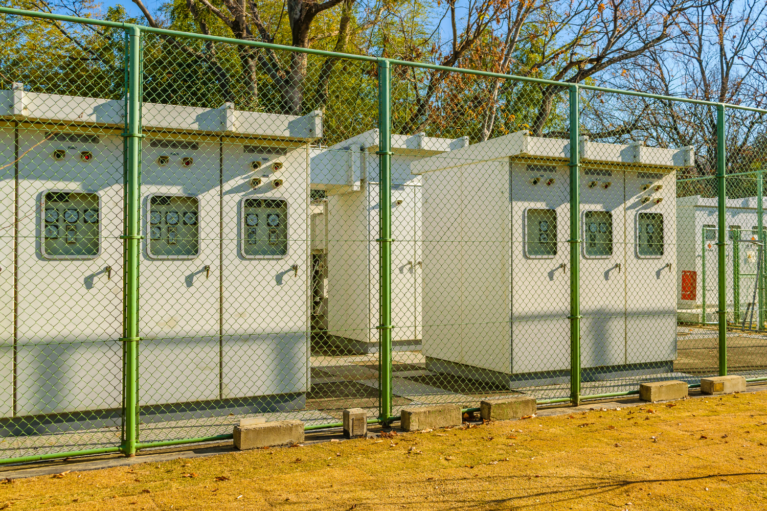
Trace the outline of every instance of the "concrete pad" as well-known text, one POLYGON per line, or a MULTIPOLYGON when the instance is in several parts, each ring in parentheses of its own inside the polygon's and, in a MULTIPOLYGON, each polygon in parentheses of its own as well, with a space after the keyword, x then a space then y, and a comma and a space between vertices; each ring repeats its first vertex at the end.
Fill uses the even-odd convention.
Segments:
POLYGON ((358 408, 348 409, 343 411, 343 433, 346 438, 367 437, 367 413, 364 409, 358 408))
POLYGON ((239 424, 239 428, 243 428, 258 424, 262 424, 266 422, 266 417, 252 417, 250 418, 246 418, 240 419, 239 424))
MULTIPOLYGON (((393 394, 418 403, 430 404, 457 403, 465 404, 476 402, 478 398, 474 398, 436 387, 412 381, 405 378, 399 378, 395 376, 392 379, 393 394)), ((378 380, 366 380, 358 381, 358 383, 378 389, 380 384, 378 380)))
POLYGON ((519 419, 525 416, 530 416, 536 413, 537 408, 537 404, 534 398, 527 396, 513 396, 511 397, 481 401, 480 406, 480 415, 483 420, 504 420, 519 419))
POLYGON ((644 383, 640 385, 640 399, 644 401, 655 402, 682 399, 688 397, 688 383, 676 380, 665 381, 644 383))
POLYGON ((410 407, 402 409, 401 414, 401 428, 406 431, 420 431, 428 429, 434 429, 455 426, 460 426, 462 423, 462 415, 460 406, 456 405, 439 405, 441 406, 421 407, 410 407))
POLYGON ((746 388, 746 379, 742 376, 733 375, 729 376, 721 376, 701 379, 701 393, 710 395, 717 394, 729 394, 741 392, 745 392, 746 388))
POLYGON ((234 429, 234 448, 241 450, 253 449, 265 447, 291 445, 304 442, 304 422, 296 420, 290 420, 288 421, 270 422, 266 423, 256 424, 244 427, 236 426, 234 429))

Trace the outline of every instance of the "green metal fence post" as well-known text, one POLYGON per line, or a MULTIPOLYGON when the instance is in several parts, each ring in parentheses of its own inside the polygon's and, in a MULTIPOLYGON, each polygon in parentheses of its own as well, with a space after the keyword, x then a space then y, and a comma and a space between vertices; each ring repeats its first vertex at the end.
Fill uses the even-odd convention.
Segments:
POLYGON ((391 305, 391 144, 391 63, 387 60, 381 58, 378 62, 379 116, 378 122, 379 134, 379 170, 380 174, 379 185, 380 222, 379 231, 379 284, 380 322, 379 327, 380 336, 379 359, 380 395, 380 419, 386 424, 392 415, 392 368, 391 305))
POLYGON ((569 116, 570 136, 570 255, 571 274, 570 279, 570 296, 571 362, 570 372, 571 378, 571 400, 574 406, 579 405, 581 390, 580 331, 580 236, 579 220, 580 204, 579 171, 580 160, 579 147, 579 86, 574 84, 569 87, 569 99, 570 111, 569 116))
POLYGON ((718 300, 719 304, 718 319, 719 367, 719 375, 727 375, 727 337, 726 270, 726 187, 725 176, 726 172, 725 119, 725 107, 722 103, 717 108, 717 160, 718 228, 718 300))
POLYGON ((125 293, 123 335, 125 363, 124 388, 124 415, 125 439, 122 449, 125 455, 134 457, 138 440, 138 391, 137 387, 138 369, 138 343, 139 339, 138 320, 138 278, 140 227, 140 176, 141 172, 140 153, 141 126, 140 121, 141 101, 140 28, 132 25, 129 29, 129 48, 127 106, 127 129, 125 135, 127 139, 127 154, 125 198, 126 219, 123 238, 125 244, 124 279, 125 293))

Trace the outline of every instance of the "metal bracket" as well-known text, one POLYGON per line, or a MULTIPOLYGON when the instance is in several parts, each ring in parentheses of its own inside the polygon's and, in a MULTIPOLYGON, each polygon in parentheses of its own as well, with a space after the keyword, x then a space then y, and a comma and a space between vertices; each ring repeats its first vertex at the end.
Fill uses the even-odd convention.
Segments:
POLYGON ((148 135, 142 134, 131 134, 123 132, 123 133, 120 134, 120 136, 128 138, 143 138, 147 136, 148 135))
POLYGON ((375 327, 377 328, 375 329, 380 330, 391 329, 394 327, 391 325, 379 325, 375 327))
POLYGON ((142 235, 122 235, 118 238, 126 240, 135 239, 141 240, 146 238, 142 235))
POLYGON ((140 341, 144 339, 140 337, 122 337, 118 339, 120 341, 127 342, 136 341, 140 341))
POLYGON ((379 238, 374 241, 381 243, 386 242, 392 242, 396 241, 392 238, 379 238))
POLYGON ((378 151, 374 154, 381 155, 391 155, 394 154, 390 151, 378 151))

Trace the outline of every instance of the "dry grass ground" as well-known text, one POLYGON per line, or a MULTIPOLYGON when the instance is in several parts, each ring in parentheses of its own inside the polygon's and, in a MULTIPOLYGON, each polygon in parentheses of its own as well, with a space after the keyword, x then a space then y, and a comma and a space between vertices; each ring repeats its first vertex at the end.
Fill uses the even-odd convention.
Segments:
POLYGON ((604 410, 458 429, 399 435, 392 438, 329 442, 307 447, 262 450, 176 461, 17 480, 0 484, 0 505, 15 510, 110 510, 179 510, 282 509, 286 510, 457 509, 699 510, 767 510, 767 392, 604 410))

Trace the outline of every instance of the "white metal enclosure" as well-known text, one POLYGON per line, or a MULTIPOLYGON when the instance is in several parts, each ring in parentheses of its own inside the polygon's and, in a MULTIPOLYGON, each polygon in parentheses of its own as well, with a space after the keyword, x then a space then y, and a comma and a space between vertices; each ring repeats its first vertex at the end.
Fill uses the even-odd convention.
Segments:
MULTIPOLYGON (((566 375, 570 365, 569 298, 569 143, 565 140, 538 138, 519 132, 413 163, 413 172, 423 177, 423 350, 429 369, 481 379, 501 380, 511 387, 526 386, 532 380, 556 381, 566 375)), ((669 366, 676 356, 675 288, 676 276, 669 263, 676 258, 674 219, 674 169, 692 165, 692 150, 651 149, 640 146, 593 143, 584 137, 581 141, 581 311, 582 317, 581 362, 586 378, 599 378, 601 374, 652 372, 669 366)))
MULTIPOLYGON (((705 295, 707 311, 705 321, 717 321, 715 312, 718 308, 717 235, 718 223, 716 198, 705 198, 698 195, 677 198, 678 242, 680 246, 677 257, 678 282, 677 287, 677 300, 679 319, 684 321, 695 322, 703 321, 702 310, 705 295)), ((740 231, 741 240, 758 239, 758 226, 757 197, 749 197, 738 199, 726 199, 726 227, 728 236, 726 251, 726 272, 730 279, 734 275, 733 261, 733 230, 740 231)), ((755 266, 753 259, 758 248, 742 246, 740 266, 755 266)), ((735 303, 733 282, 729 279, 726 283, 727 295, 727 311, 733 311, 735 303)), ((741 308, 745 308, 752 298, 751 288, 741 293, 741 308)), ((767 214, 763 218, 763 226, 767 224, 767 214)))
MULTIPOLYGON (((379 236, 378 167, 378 130, 371 130, 312 155, 312 189, 324 190, 328 196, 327 235, 328 333, 351 350, 365 353, 378 351, 376 326, 378 287, 378 247, 375 241, 379 236)), ((468 146, 468 138, 451 139, 433 138, 419 134, 412 136, 396 135, 392 136, 392 281, 392 337, 395 350, 411 349, 421 342, 421 287, 422 267, 420 242, 421 232, 421 179, 410 172, 411 163, 425 157, 468 146)))
MULTIPOLYGON (((294 402, 300 406, 308 389, 309 245, 308 212, 309 177, 308 144, 322 135, 321 115, 316 112, 303 117, 236 111, 230 103, 214 110, 146 103, 143 107, 142 184, 142 256, 140 266, 140 315, 139 382, 141 406, 248 398, 266 404, 294 402), (249 217, 261 216, 260 230, 248 229, 249 217)), ((20 85, 16 91, 2 91, 2 114, 16 117, 0 126, 0 282, 0 417, 115 409, 121 408, 122 369, 123 245, 123 101, 24 92, 20 85)), ((164 409, 176 413, 184 407, 164 409)))

